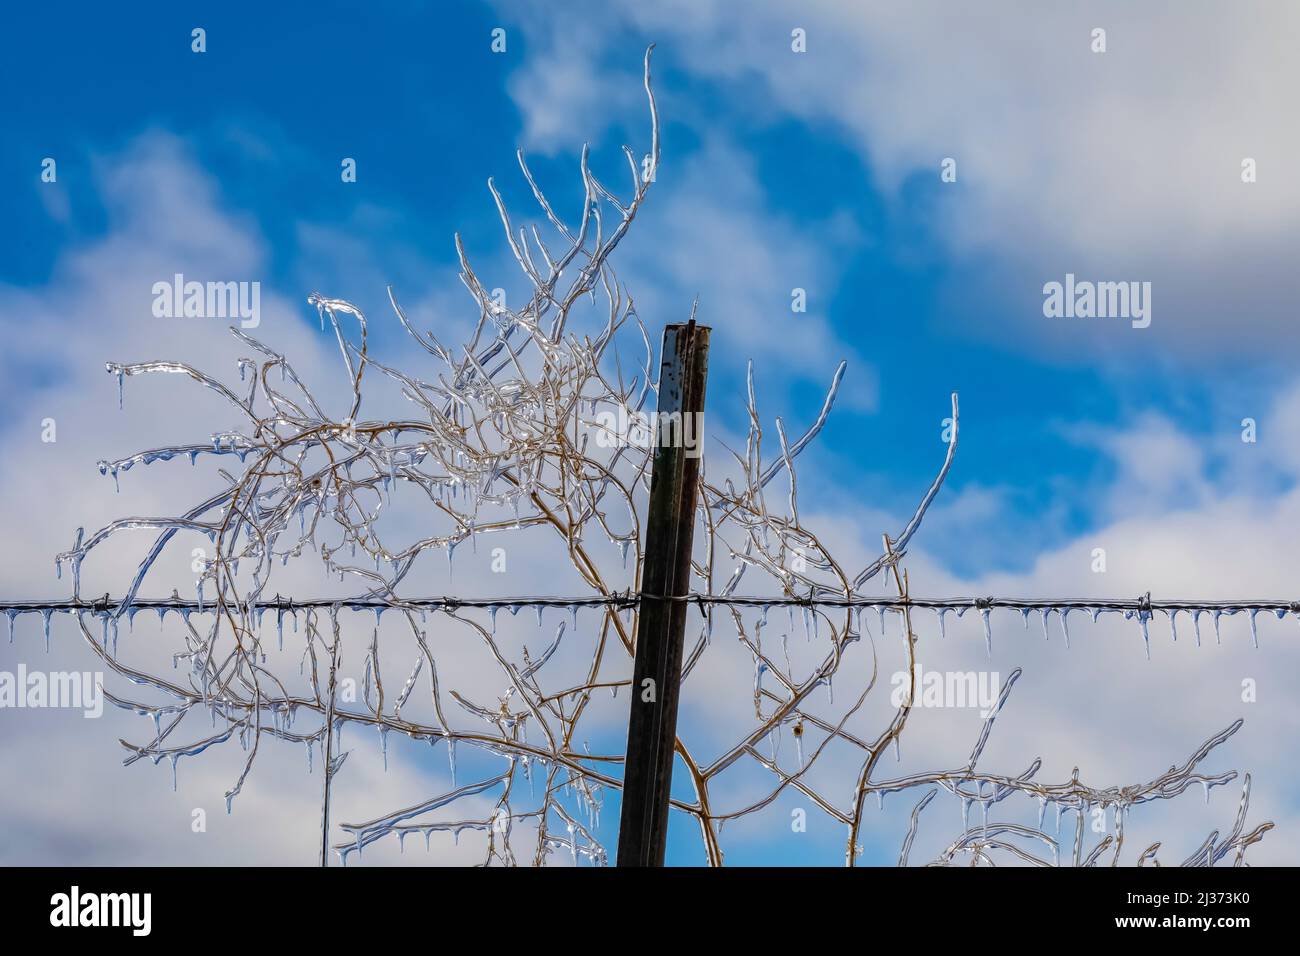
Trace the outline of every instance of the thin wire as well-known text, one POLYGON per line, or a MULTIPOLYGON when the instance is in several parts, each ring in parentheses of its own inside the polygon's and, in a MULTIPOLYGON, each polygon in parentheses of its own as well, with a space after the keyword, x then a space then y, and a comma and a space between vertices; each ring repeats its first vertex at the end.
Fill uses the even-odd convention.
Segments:
MULTIPOLYGON (((294 599, 281 597, 229 606, 284 610, 337 608, 354 610, 491 608, 534 607, 636 607, 643 599, 679 601, 704 606, 917 609, 962 612, 972 609, 997 609, 1054 611, 1081 610, 1155 612, 1249 612, 1300 613, 1300 601, 1283 599, 1238 599, 1208 600, 1184 599, 1152 600, 1149 593, 1136 598, 1095 598, 903 597, 779 596, 775 597, 724 595, 699 593, 666 597, 628 590, 607 595, 563 596, 523 596, 468 598, 445 596, 402 598, 363 597, 294 599)), ((96 600, 76 599, 0 601, 0 615, 35 612, 121 612, 121 600, 107 595, 96 600)), ((130 603, 133 610, 176 610, 206 613, 218 606, 218 602, 172 598, 136 598, 130 603)))

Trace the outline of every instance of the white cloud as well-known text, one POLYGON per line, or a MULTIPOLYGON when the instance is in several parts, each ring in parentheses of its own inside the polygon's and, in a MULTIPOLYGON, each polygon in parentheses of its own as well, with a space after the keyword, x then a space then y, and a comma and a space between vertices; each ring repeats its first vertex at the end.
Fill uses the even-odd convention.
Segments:
MULTIPOLYGON (((1246 615, 1223 617, 1219 644, 1211 616, 1201 618, 1203 646, 1196 648, 1190 615, 1179 615, 1177 644, 1162 614, 1151 625, 1151 660, 1145 658, 1138 623, 1107 614, 1094 624, 1085 612, 1070 615, 1071 649, 1066 651, 1058 617, 1052 615, 1046 642, 1036 613, 1024 628, 1015 612, 994 612, 992 659, 986 657, 980 615, 949 616, 944 641, 931 614, 916 615, 922 665, 935 670, 997 670, 1004 679, 1017 666, 1025 671, 994 731, 983 769, 1018 773, 1035 755, 1045 758, 1038 779, 1060 782, 1078 765, 1083 780, 1103 786, 1144 782, 1185 759, 1203 739, 1244 717, 1245 727, 1205 765, 1213 773, 1236 769, 1253 773, 1251 826, 1270 818, 1279 824, 1249 855, 1256 863, 1293 864, 1297 850, 1293 768, 1277 746, 1300 726, 1300 709, 1286 685, 1300 663, 1293 616, 1279 623, 1271 614, 1258 617, 1259 650, 1254 648, 1246 615), (1243 699, 1243 680, 1258 686, 1257 700, 1243 699)), ((1167 423, 1140 416, 1128 430, 1094 434, 1102 448, 1123 461, 1107 492, 1113 517, 1038 556, 1027 571, 955 575, 926 551, 944 525, 923 525, 907 561, 914 596, 1133 598, 1149 591, 1154 598, 1293 598, 1293 530, 1300 521, 1300 490, 1244 495, 1213 477, 1194 440, 1167 423), (1093 571, 1093 548, 1106 551, 1106 573, 1093 571), (1136 464, 1149 451, 1151 467, 1136 464)), ((1241 780, 1204 803, 1198 789, 1169 804, 1151 804, 1133 811, 1126 857, 1155 840, 1163 840, 1162 862, 1179 862, 1213 829, 1231 826, 1241 780)), ((901 772, 959 764, 978 733, 978 719, 969 711, 916 711, 904 740, 901 772)), ((803 516, 811 527, 829 529, 831 549, 865 559, 872 532, 896 528, 897 518, 841 512, 803 516)), ((936 850, 958 832, 958 810, 942 798, 932 806, 917 853, 936 850)), ((898 798, 872 832, 901 840, 913 799, 898 798)), ((904 666, 894 624, 877 644, 885 675, 904 666)), ((996 507, 964 529, 972 539, 1004 518, 996 507)), ((1024 822, 1031 822, 1037 808, 1028 800, 1024 822)), ((896 775, 887 765, 878 776, 896 775)), ((864 619, 875 633, 874 615, 864 619)))
MULTIPOLYGON (((71 581, 54 579, 54 553, 69 548, 78 525, 92 532, 115 517, 174 514, 211 494, 222 483, 210 458, 192 468, 183 458, 122 474, 120 494, 96 469, 96 460, 177 443, 205 443, 212 432, 242 424, 230 406, 182 376, 144 376, 127 381, 124 411, 119 411, 116 384, 104 371, 104 361, 180 360, 236 384, 236 359, 250 351, 228 334, 226 321, 214 318, 160 319, 151 315, 152 285, 179 272, 201 280, 266 281, 266 247, 250 220, 226 211, 213 181, 194 165, 180 140, 156 132, 139 138, 124 153, 98 160, 98 184, 109 218, 105 235, 70 244, 45 286, 0 289, 0 311, 11 328, 3 361, 7 417, 0 438, 0 523, 11 546, 0 557, 0 593, 8 597, 66 597, 71 581), (43 422, 55 419, 56 442, 42 442, 43 422)), ((53 709, 0 711, 0 764, 7 777, 25 781, 0 793, 0 812, 12 837, 0 847, 0 857, 10 864, 310 863, 317 852, 320 772, 308 777, 303 749, 270 742, 227 818, 222 795, 238 777, 245 755, 234 743, 179 762, 177 795, 167 765, 122 767, 118 738, 139 742, 149 721, 109 706, 98 721, 53 709), (207 833, 190 830, 194 807, 207 812, 207 833)), ((336 820, 359 819, 450 787, 445 755, 431 765, 427 744, 406 753, 395 739, 388 774, 382 771, 376 741, 351 738, 355 752, 339 780, 336 820)), ((327 409, 338 406, 338 359, 332 336, 317 333, 296 290, 289 298, 267 285, 262 294, 262 322, 252 334, 286 352, 327 409)), ((13 672, 20 661, 34 670, 103 671, 70 618, 55 616, 47 656, 38 617, 18 619, 12 643, 0 643, 0 669, 13 672)), ((85 561, 82 595, 121 594, 149 533, 134 532, 85 561)), ((176 621, 169 619, 170 640, 147 614, 119 637, 124 659, 160 674, 169 671, 176 621)), ((149 594, 193 593, 188 542, 181 542, 159 564, 149 594)), ((307 568, 290 567, 279 577, 286 594, 321 583, 307 568)), ((434 845, 438 861, 474 862, 473 844, 457 849, 449 838, 434 845)), ((117 694, 145 693, 110 674, 105 684, 117 694)), ((396 860, 396 845, 367 851, 367 859, 396 860)))
POLYGON ((750 357, 767 390, 802 380, 825 388, 841 358, 851 361, 839 400, 846 409, 871 410, 877 404, 875 372, 855 347, 836 333, 827 316, 841 273, 834 250, 857 240, 856 226, 841 216, 822 223, 797 223, 777 214, 768 206, 749 157, 727 142, 715 139, 684 163, 665 159, 642 221, 630 235, 619 266, 643 316, 652 322, 662 315, 681 322, 694 294, 699 294, 699 320, 714 327, 711 368, 729 373, 734 383, 750 357), (795 289, 802 290, 806 312, 791 312, 795 289))
MULTIPOLYGON (((821 0, 793 9, 781 2, 747 3, 743 15, 721 2, 627 3, 587 6, 563 20, 587 40, 578 44, 559 26, 537 31, 519 3, 501 2, 500 10, 519 16, 530 39, 524 76, 554 68, 570 80, 543 99, 515 93, 519 107, 550 135, 566 112, 578 117, 592 92, 607 90, 615 54, 634 60, 634 42, 659 40, 662 60, 719 82, 726 109, 761 118, 797 117, 815 129, 830 120, 854 146, 888 196, 913 175, 936 180, 942 158, 958 159, 959 180, 935 207, 937 236, 954 251, 984 264, 989 285, 1018 309, 1032 340, 1063 339, 1062 355, 1077 351, 1082 336, 1042 323, 1035 300, 1042 283, 1070 272, 1107 279, 1153 281, 1156 306, 1152 334, 1164 349, 1184 350, 1206 341, 1251 345, 1288 327, 1298 287, 1283 250, 1295 246, 1300 180, 1285 171, 1300 148, 1300 131, 1287 121, 1298 70, 1285 39, 1300 27, 1300 9, 1272 4, 1093 3, 1086 9, 1032 2, 1001 3, 997 17, 979 7, 937 2, 850 5, 821 0), (1247 156, 1258 161, 1258 183, 1242 184, 1241 163, 1247 156), (791 53, 790 30, 807 30, 808 53, 791 53), (1091 52, 1092 29, 1107 30, 1107 53, 1091 52), (592 21, 605 25, 605 43, 590 41, 592 21)), ((675 119, 706 130, 716 119, 701 107, 681 104, 675 119)), ((1109 338, 1086 349, 1116 348, 1109 338)), ((845 181, 846 191, 867 185, 845 181)))

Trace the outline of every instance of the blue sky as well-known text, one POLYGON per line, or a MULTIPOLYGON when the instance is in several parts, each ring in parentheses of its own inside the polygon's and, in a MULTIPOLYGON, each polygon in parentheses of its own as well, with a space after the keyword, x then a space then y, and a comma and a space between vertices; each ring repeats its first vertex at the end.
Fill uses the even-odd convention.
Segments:
MULTIPOLYGON (((743 428, 743 363, 753 357, 767 414, 810 421, 840 358, 849 360, 848 384, 800 491, 870 539, 907 514, 939 464, 950 391, 961 394, 962 428, 957 464, 917 549, 930 592, 991 586, 1113 592, 1288 591, 1284 526, 1299 474, 1295 255, 1300 188, 1288 165, 1300 147, 1283 90, 1296 73, 1277 46, 1284 4, 1098 5, 1084 14, 1069 4, 1007 5, 1005 28, 936 4, 838 10, 834 4, 600 4, 456 3, 318 4, 304 12, 271 4, 137 5, 131 11, 80 4, 52 23, 45 7, 9 9, 0 39, 0 80, 8 91, 0 166, 0 214, 10 226, 0 244, 7 404, 60 391, 72 406, 111 400, 107 379, 92 395, 78 384, 91 364, 113 358, 88 343, 130 340, 85 314, 37 329, 25 305, 57 302, 79 282, 79 256, 128 235, 162 255, 173 241, 180 261, 205 263, 205 243, 191 235, 189 200, 239 234, 232 262, 248 264, 276 302, 261 332, 317 329, 308 291, 349 298, 369 311, 381 354, 411 357, 396 322, 387 321, 385 284, 448 332, 464 328, 451 235, 459 230, 473 259, 504 264, 487 175, 521 208, 527 198, 513 156, 520 145, 547 187, 570 194, 583 141, 611 180, 623 173, 620 144, 646 149, 641 54, 652 41, 665 156, 645 213, 615 261, 651 325, 683 320, 697 294, 700 320, 716 326, 709 417, 724 429, 743 428), (1042 287, 1065 276, 1153 283, 1153 324, 1044 317, 1042 287), (1096 540, 1136 541, 1122 580, 1094 581, 1080 558, 1096 540), (41 158, 58 160, 58 184, 40 182, 41 158), (1241 158, 1257 158, 1259 182, 1241 182, 1241 158), (1258 419, 1258 443, 1241 442, 1241 420, 1258 419), (207 30, 207 53, 190 52, 192 27, 207 30), (791 313, 792 289, 807 289, 808 313, 791 313), (1107 27, 1107 52, 1089 49, 1091 29, 1107 27), (342 158, 356 158, 357 182, 340 182, 342 158), (807 53, 790 50, 792 28, 807 29, 807 53), (957 182, 940 181, 943 158, 957 158, 957 182), (74 364, 57 343, 85 336, 74 364), (507 52, 491 52, 491 30, 506 29, 507 52), (1256 535, 1278 533, 1276 555, 1256 535), (167 202, 147 197, 165 178, 167 202)), ((35 549, 51 554, 71 538, 73 523, 44 531, 35 549)), ((759 839, 735 861, 756 862, 771 850, 759 839)))
MULTIPOLYGON (((167 130, 218 184, 222 203, 255 222, 267 244, 266 283, 292 296, 328 284, 350 266, 302 234, 300 224, 343 231, 385 265, 382 278, 408 297, 438 280, 427 269, 452 267, 451 233, 461 230, 472 253, 496 251, 499 232, 483 186, 489 173, 516 189, 512 149, 527 142, 527 114, 516 96, 522 68, 567 42, 523 28, 511 6, 394 4, 377 11, 323 3, 307 19, 289 10, 230 3, 201 11, 210 46, 199 56, 181 42, 198 13, 160 4, 129 20, 92 5, 64 29, 51 33, 38 9, 13 11, 2 66, 20 95, 10 102, 2 173, 9 181, 29 183, 0 197, 7 218, 19 224, 5 250, 0 279, 19 286, 45 282, 66 245, 103 235, 112 217, 94 190, 95 167, 149 130, 167 130), (31 161, 36 153, 57 157, 64 200, 52 216, 31 161), (499 24, 510 30, 507 54, 493 54, 481 39, 499 24), (338 182, 341 156, 355 156, 361 172, 355 185, 338 182)), ((568 44, 626 87, 610 109, 576 109, 563 136, 548 133, 533 161, 545 174, 563 175, 584 139, 608 162, 620 144, 642 132, 635 97, 639 51, 657 39, 656 71, 665 119, 666 170, 689 166, 719 140, 743 158, 764 217, 810 225, 819 269, 786 262, 785 288, 808 287, 811 305, 840 339, 856 345, 849 376, 871 394, 869 409, 843 409, 826 435, 825 450, 850 470, 863 433, 894 448, 888 469, 873 469, 872 495, 901 508, 932 467, 949 389, 962 395, 966 443, 953 487, 998 487, 1011 497, 1006 519, 1038 546, 1054 544, 1098 521, 1091 485, 1114 469, 1065 427, 1081 421, 1107 425, 1153 410, 1202 435, 1227 433, 1285 377, 1294 356, 1283 342, 1225 364, 1217 349, 1171 355, 1161 332, 1180 323, 1161 287, 1154 334, 1145 336, 1086 326, 1050 330, 1036 311, 1042 283, 1063 274, 1002 257, 995 246, 954 249, 948 218, 980 184, 960 166, 958 183, 940 183, 937 161, 883 173, 844 125, 778 108, 741 71, 718 77, 693 71, 699 46, 588 8, 568 44), (601 49, 591 52, 581 35, 600 26, 601 49)), ((840 356, 829 351, 820 370, 808 367, 782 390, 788 409, 809 408, 840 356)), ((773 70, 825 70, 819 35, 801 62, 771 28, 773 70)), ((727 307, 687 274, 664 303, 681 313, 700 290, 702 317, 727 307)), ((737 321, 795 327, 786 291, 737 321)), ((1001 547, 972 556, 982 564, 1025 560, 1001 547)), ((383 288, 349 288, 348 296, 379 308, 383 288)), ((704 190, 724 182, 725 170, 704 171, 704 190)), ((739 336, 723 344, 742 355, 747 343, 739 336)), ((1123 197, 1096 196, 1102 204, 1122 204, 1123 197)))

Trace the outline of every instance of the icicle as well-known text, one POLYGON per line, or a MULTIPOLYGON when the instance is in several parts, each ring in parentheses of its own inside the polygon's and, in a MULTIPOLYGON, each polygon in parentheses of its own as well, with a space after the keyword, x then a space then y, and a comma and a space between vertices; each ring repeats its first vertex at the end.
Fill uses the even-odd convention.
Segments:
POLYGON ((1259 646, 1256 619, 1259 609, 1252 609, 1249 613, 1249 621, 1253 645, 1256 650, 1259 646))
POLYGON ((1067 607, 1061 609, 1059 613, 1066 649, 1070 649, 1070 637, 1068 627, 1068 615, 1071 609, 1067 607))
POLYGON ((992 654, 991 647, 991 626, 990 619, 991 609, 984 606, 981 610, 981 615, 988 657, 991 659, 992 654))

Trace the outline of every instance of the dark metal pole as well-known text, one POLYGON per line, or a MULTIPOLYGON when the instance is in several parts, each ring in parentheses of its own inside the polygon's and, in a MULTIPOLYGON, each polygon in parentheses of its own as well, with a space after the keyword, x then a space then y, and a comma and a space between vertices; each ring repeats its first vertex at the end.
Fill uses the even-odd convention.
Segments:
POLYGON ((665 857, 685 623, 689 607, 686 601, 663 600, 688 594, 700 455, 702 451, 702 425, 710 328, 692 322, 665 327, 654 433, 655 444, 643 564, 619 837, 616 862, 618 866, 662 866, 665 857))

